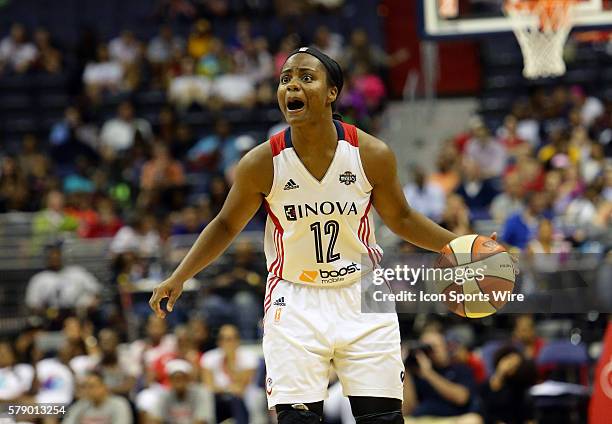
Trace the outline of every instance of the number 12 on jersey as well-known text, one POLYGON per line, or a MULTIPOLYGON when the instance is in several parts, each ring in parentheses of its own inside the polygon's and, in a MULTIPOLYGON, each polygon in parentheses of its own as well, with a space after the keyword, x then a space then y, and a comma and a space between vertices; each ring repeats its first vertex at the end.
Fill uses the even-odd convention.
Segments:
POLYGON ((340 259, 340 253, 334 253, 334 247, 338 237, 340 224, 334 220, 328 220, 323 225, 323 231, 324 235, 329 237, 326 260, 324 260, 323 253, 323 240, 321 228, 322 227, 321 222, 316 222, 310 225, 310 229, 314 234, 315 251, 317 264, 326 262, 329 263, 340 259))

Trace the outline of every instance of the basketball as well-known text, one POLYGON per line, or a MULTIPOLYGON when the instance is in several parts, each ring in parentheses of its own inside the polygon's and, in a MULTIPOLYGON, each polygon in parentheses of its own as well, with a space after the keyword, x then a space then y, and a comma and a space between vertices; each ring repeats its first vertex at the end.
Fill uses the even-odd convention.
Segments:
POLYGON ((438 274, 444 278, 437 278, 435 282, 438 293, 442 294, 443 301, 452 312, 463 317, 474 318, 481 318, 494 314, 502 308, 512 297, 515 281, 514 267, 512 259, 504 247, 493 239, 479 235, 467 235, 456 238, 443 248, 436 263, 436 268, 445 271, 438 274))

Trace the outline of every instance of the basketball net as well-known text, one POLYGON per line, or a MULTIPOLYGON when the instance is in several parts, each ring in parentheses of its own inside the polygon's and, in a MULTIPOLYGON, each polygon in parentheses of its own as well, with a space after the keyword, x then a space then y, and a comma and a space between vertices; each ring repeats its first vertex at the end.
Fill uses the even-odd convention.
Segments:
POLYGON ((512 26, 522 51, 524 60, 523 75, 527 78, 533 79, 563 75, 566 70, 563 54, 564 47, 572 27, 573 6, 576 0, 508 0, 505 5, 504 10, 512 26))

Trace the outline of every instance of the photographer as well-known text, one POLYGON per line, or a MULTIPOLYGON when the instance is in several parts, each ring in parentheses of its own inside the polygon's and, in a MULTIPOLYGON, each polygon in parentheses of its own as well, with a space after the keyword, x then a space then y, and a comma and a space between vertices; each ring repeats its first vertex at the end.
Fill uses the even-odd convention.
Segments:
POLYGON ((535 384, 537 379, 537 372, 535 363, 531 360, 527 359, 521 351, 510 344, 501 348, 496 352, 494 357, 495 371, 488 381, 482 385, 480 392, 483 401, 484 409, 483 414, 487 423, 503 422, 509 424, 521 424, 532 421, 534 413, 528 394, 529 388, 535 384))
POLYGON ((443 335, 437 331, 427 330, 420 338, 422 345, 409 352, 406 362, 406 376, 404 382, 404 398, 403 415, 415 417, 406 421, 408 423, 425 423, 434 422, 438 424, 449 422, 460 424, 482 424, 482 418, 477 414, 474 401, 475 383, 471 370, 467 366, 451 363, 447 343, 443 335))

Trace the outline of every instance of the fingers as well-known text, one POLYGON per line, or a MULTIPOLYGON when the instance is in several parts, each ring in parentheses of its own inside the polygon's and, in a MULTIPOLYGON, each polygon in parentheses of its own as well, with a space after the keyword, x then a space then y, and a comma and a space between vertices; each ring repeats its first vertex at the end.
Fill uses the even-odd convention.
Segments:
POLYGON ((161 303, 162 299, 166 298, 167 296, 163 291, 156 287, 153 291, 151 298, 149 302, 149 305, 156 315, 160 318, 165 318, 165 312, 161 308, 161 303))
POLYGON ((174 290, 170 293, 168 302, 166 308, 168 312, 172 312, 175 304, 178 298, 180 297, 181 293, 179 290, 174 290))

